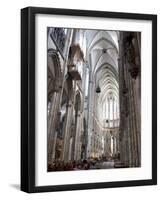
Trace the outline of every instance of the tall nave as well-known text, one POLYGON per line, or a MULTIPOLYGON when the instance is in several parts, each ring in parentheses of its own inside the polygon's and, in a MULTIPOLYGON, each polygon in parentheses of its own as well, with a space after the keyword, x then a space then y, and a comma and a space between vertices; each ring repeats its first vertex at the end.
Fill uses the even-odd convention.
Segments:
POLYGON ((47 29, 47 103, 48 142, 47 147, 48 171, 56 171, 90 169, 101 169, 131 167, 141 167, 141 66, 140 53, 141 36, 140 32, 111 31, 103 30, 72 29, 58 28, 53 28, 51 27, 47 29))

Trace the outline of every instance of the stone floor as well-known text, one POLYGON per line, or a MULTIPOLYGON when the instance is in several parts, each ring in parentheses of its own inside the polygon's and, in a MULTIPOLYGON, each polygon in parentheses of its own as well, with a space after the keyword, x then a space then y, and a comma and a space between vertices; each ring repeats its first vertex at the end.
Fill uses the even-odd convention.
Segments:
POLYGON ((96 163, 94 169, 109 169, 114 168, 114 161, 104 161, 96 163))

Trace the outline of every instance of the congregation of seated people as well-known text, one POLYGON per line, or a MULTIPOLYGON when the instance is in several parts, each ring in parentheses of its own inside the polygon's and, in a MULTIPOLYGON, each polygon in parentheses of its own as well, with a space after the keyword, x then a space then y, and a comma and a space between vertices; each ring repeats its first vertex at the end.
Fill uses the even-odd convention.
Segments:
POLYGON ((70 161, 65 163, 64 161, 54 161, 53 163, 49 163, 48 166, 48 171, 63 171, 78 170, 86 170, 90 169, 90 163, 86 160, 82 160, 84 161, 70 161))

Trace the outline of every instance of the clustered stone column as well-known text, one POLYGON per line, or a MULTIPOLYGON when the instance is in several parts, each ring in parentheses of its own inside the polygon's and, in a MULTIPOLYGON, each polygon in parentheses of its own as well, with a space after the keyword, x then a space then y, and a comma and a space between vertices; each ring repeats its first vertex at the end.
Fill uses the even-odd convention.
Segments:
MULTIPOLYGON (((87 121, 88 125, 88 141, 87 148, 87 152, 86 154, 88 159, 91 155, 92 149, 92 147, 94 143, 94 138, 93 140, 92 136, 94 132, 93 123, 93 103, 94 103, 93 101, 95 89, 93 80, 92 75, 92 67, 89 67, 90 71, 89 72, 89 82, 88 99, 88 114, 87 118, 88 122, 87 121)), ((90 61, 89 65, 92 65, 91 56, 91 54, 89 54, 90 61)))
POLYGON ((140 90, 140 77, 141 79, 140 72, 140 54, 139 50, 140 46, 137 33, 125 32, 120 32, 119 49, 119 58, 118 62, 119 70, 119 83, 120 109, 120 152, 121 162, 125 165, 132 167, 137 167, 141 165, 141 151, 140 153, 141 145, 141 139, 140 141, 141 133, 140 125, 141 121, 141 108, 140 103, 141 99, 140 90))
POLYGON ((84 90, 83 85, 84 87, 82 80, 81 83, 78 87, 78 83, 77 80, 81 80, 81 78, 82 78, 78 71, 77 70, 77 60, 82 60, 84 63, 83 54, 79 43, 79 39, 80 35, 79 30, 75 29, 74 28, 73 35, 68 58, 68 70, 69 74, 68 75, 71 82, 72 86, 71 88, 68 88, 68 96, 70 97, 70 101, 68 103, 67 110, 66 123, 63 140, 62 154, 61 159, 65 162, 67 162, 71 160, 80 160, 82 155, 82 134, 84 133, 83 118, 84 113, 83 112, 83 94, 80 95, 82 89, 82 91, 84 90), (80 94, 78 95, 79 101, 77 98, 77 94, 80 94))
MULTIPOLYGON (((52 60, 53 64, 52 66, 56 67, 55 68, 55 73, 56 74, 51 73, 52 78, 53 77, 52 83, 52 85, 54 81, 55 83, 51 90, 53 90, 52 92, 52 96, 50 97, 48 97, 48 99, 51 98, 51 106, 50 111, 48 117, 48 160, 50 163, 55 156, 55 152, 57 133, 57 125, 58 127, 57 119, 59 116, 59 103, 61 95, 60 85, 60 81, 62 76, 62 74, 60 70, 60 61, 58 55, 56 51, 50 49, 48 52, 48 60, 52 60), (59 68, 56 68, 57 67, 59 68)), ((51 66, 49 66, 49 71, 53 71, 54 69, 51 69, 51 66)), ((49 91, 49 88, 48 89, 49 91)))
POLYGON ((113 109, 112 107, 113 111, 113 127, 115 127, 115 123, 114 112, 114 96, 112 99, 112 105, 113 109))
POLYGON ((108 128, 110 128, 110 99, 108 97, 108 128))

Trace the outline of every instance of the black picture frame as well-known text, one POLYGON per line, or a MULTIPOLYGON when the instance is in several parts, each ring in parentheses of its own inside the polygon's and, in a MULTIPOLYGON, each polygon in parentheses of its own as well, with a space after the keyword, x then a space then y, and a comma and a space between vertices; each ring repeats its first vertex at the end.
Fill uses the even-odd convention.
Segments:
POLYGON ((91 189, 106 188, 119 187, 132 186, 155 185, 157 184, 157 16, 148 14, 136 14, 126 13, 97 11, 64 9, 52 8, 28 7, 21 10, 21 190, 29 193, 42 192, 58 191, 91 189), (77 16, 95 17, 104 18, 125 19, 146 20, 150 20, 152 23, 152 179, 144 180, 118 181, 119 182, 105 182, 93 183, 75 184, 63 185, 35 186, 35 103, 35 37, 35 14, 46 14, 77 16))

